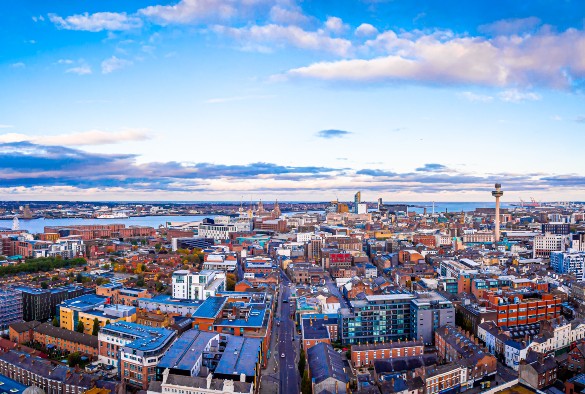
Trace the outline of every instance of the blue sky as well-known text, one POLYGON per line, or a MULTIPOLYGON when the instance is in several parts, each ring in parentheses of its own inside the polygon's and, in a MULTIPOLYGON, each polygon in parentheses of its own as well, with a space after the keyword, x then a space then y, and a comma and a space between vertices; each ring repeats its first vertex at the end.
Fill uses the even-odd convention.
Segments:
POLYGON ((494 182, 502 182, 508 202, 532 196, 540 200, 584 200, 585 166, 579 147, 585 143, 585 105, 583 91, 585 76, 585 8, 582 1, 386 1, 382 0, 330 1, 261 0, 99 1, 68 2, 44 0, 5 2, 11 12, 0 15, 0 89, 0 171, 4 180, 0 193, 1 199, 230 200, 254 198, 300 200, 350 199, 358 189, 368 201, 381 197, 389 201, 486 201, 494 182))

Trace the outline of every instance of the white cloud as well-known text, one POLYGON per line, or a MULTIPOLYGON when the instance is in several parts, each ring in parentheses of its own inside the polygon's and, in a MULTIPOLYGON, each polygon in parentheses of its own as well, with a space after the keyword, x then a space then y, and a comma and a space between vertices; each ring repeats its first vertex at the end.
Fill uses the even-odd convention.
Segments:
POLYGON ((325 25, 326 29, 336 34, 340 34, 346 31, 348 27, 348 26, 344 24, 341 18, 337 17, 328 17, 325 22, 325 25))
POLYGON ((472 102, 485 102, 483 103, 491 102, 493 101, 493 97, 488 95, 477 94, 469 91, 466 91, 459 94, 462 97, 472 102))
POLYGON ((120 31, 133 29, 141 27, 143 23, 141 19, 134 16, 130 16, 125 13, 102 12, 91 14, 86 13, 68 16, 64 18, 55 14, 48 14, 49 20, 55 24, 59 28, 69 30, 75 30, 97 32, 105 30, 110 31, 120 31))
POLYGON ((288 76, 310 78, 334 81, 371 82, 398 81, 451 85, 473 85, 520 88, 530 88, 536 86, 558 89, 571 89, 574 82, 585 78, 585 34, 583 30, 570 29, 560 34, 544 30, 535 35, 522 37, 515 36, 507 37, 500 36, 493 39, 474 37, 454 37, 452 32, 436 32, 431 34, 411 33, 398 34, 388 31, 365 43, 364 48, 384 54, 375 58, 322 62, 288 71, 288 76))
POLYGON ((234 17, 246 7, 258 2, 253 0, 244 1, 228 0, 182 0, 174 5, 159 5, 147 7, 139 11, 139 13, 156 21, 163 24, 172 23, 189 23, 203 21, 209 21, 228 20, 234 17))
POLYGON ((359 37, 363 37, 372 36, 378 34, 378 30, 372 25, 367 23, 363 23, 355 29, 355 35, 359 37))
POLYGON ((92 74, 92 70, 90 66, 86 65, 80 65, 80 66, 69 68, 64 72, 68 73, 72 73, 80 75, 87 75, 92 74))
POLYGON ((15 127, 13 125, 1 124, 0 125, 0 129, 4 129, 11 128, 15 127))
POLYGON ((541 100, 541 96, 535 93, 531 92, 523 92, 516 89, 509 89, 499 93, 498 96, 502 101, 509 102, 535 101, 541 100))
POLYGON ((15 62, 17 63, 12 63, 11 66, 12 68, 16 68, 16 69, 20 68, 24 68, 26 67, 25 63, 21 62, 15 62))
POLYGON ((478 31, 485 33, 489 33, 499 35, 508 35, 521 33, 533 30, 538 27, 541 23, 540 19, 536 17, 529 17, 525 18, 507 19, 497 21, 492 23, 479 26, 478 31))
POLYGON ((79 146, 100 145, 113 144, 130 141, 144 141, 152 138, 151 134, 146 130, 140 129, 126 129, 116 132, 108 132, 100 130, 91 130, 83 132, 44 136, 33 136, 16 133, 12 133, 0 134, 0 143, 9 143, 26 141, 41 145, 62 146, 79 146))
POLYGON ((286 8, 279 5, 274 5, 270 10, 270 15, 269 13, 270 20, 276 23, 284 25, 290 24, 295 25, 300 25, 305 24, 310 20, 307 16, 303 14, 301 9, 298 7, 286 8))
POLYGON ((70 59, 59 59, 57 62, 57 64, 67 64, 67 65, 75 63, 74 62, 74 61, 70 59))
POLYGON ((129 66, 133 64, 131 61, 119 58, 115 56, 113 56, 101 62, 101 69, 103 74, 108 74, 113 72, 124 68, 129 66))
POLYGON ((303 49, 328 52, 341 56, 348 56, 351 50, 352 45, 350 41, 342 38, 333 38, 328 35, 322 30, 312 31, 308 31, 296 26, 284 26, 273 24, 260 26, 256 25, 247 27, 237 28, 222 26, 216 26, 212 29, 218 33, 228 35, 242 42, 244 46, 269 44, 282 45, 289 45, 303 49))

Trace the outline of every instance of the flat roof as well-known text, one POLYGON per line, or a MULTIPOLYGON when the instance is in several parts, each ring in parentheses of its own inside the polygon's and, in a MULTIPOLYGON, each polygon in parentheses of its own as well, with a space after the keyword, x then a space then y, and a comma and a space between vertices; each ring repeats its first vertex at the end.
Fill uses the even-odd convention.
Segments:
POLYGON ((415 298, 415 295, 408 293, 398 293, 396 294, 374 295, 366 295, 366 300, 369 301, 377 301, 396 300, 411 299, 415 298))
POLYGON ((254 376, 255 372, 256 362, 261 349, 262 340, 258 338, 254 338, 235 336, 230 335, 224 352, 215 370, 215 374, 234 375, 239 375, 243 373, 247 376, 254 376))
POLYGON ((103 330, 107 330, 121 333, 137 338, 132 342, 128 343, 125 347, 144 351, 156 349, 165 344, 175 333, 174 331, 164 328, 151 327, 134 323, 126 322, 117 322, 105 326, 103 330))
POLYGON ((206 318, 212 319, 216 318, 221 311, 228 299, 227 297, 221 297, 213 296, 207 298, 197 309, 193 315, 193 317, 206 318))
POLYGON ((187 370, 191 370, 196 362, 201 356, 210 341, 220 334, 215 332, 209 332, 192 329, 183 333, 172 346, 171 345, 157 366, 161 368, 165 368, 187 370))
POLYGON ((87 294, 75 298, 63 301, 59 306, 64 307, 75 309, 79 309, 79 310, 92 308, 101 305, 105 304, 107 300, 107 297, 95 295, 96 294, 87 294))

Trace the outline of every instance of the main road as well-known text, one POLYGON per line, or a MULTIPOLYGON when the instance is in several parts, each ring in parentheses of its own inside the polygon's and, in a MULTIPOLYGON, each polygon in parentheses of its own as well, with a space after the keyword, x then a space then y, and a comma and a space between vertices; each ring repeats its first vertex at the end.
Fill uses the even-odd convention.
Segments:
POLYGON ((295 325, 293 320, 291 320, 291 307, 288 301, 290 294, 290 288, 289 290, 290 281, 286 275, 282 272, 281 277, 281 296, 279 301, 280 321, 278 328, 278 344, 277 346, 278 352, 277 356, 279 361, 280 377, 280 386, 279 393, 284 394, 299 394, 299 376, 295 350, 300 348, 299 339, 294 339, 295 331, 295 325), (287 302, 282 301, 287 300, 287 302))

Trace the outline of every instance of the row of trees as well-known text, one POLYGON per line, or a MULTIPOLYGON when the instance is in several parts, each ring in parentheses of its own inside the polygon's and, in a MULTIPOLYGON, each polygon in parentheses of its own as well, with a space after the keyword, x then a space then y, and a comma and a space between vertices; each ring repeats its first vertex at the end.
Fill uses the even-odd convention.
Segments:
MULTIPOLYGON (((96 317, 93 322, 92 330, 92 334, 93 336, 97 336, 99 332, 100 327, 100 323, 98 319, 96 317)), ((84 324, 80 319, 75 330, 80 333, 84 333, 85 329, 85 325, 84 324)), ((56 317, 53 321, 53 326, 58 326, 58 321, 56 317)), ((110 324, 110 320, 106 320, 106 325, 110 324)))
POLYGON ((23 263, 4 266, 0 267, 0 276, 16 274, 24 272, 28 273, 41 272, 48 272, 60 268, 79 267, 87 264, 86 260, 83 258, 63 259, 59 257, 49 257, 47 258, 40 258, 30 259, 23 263))

